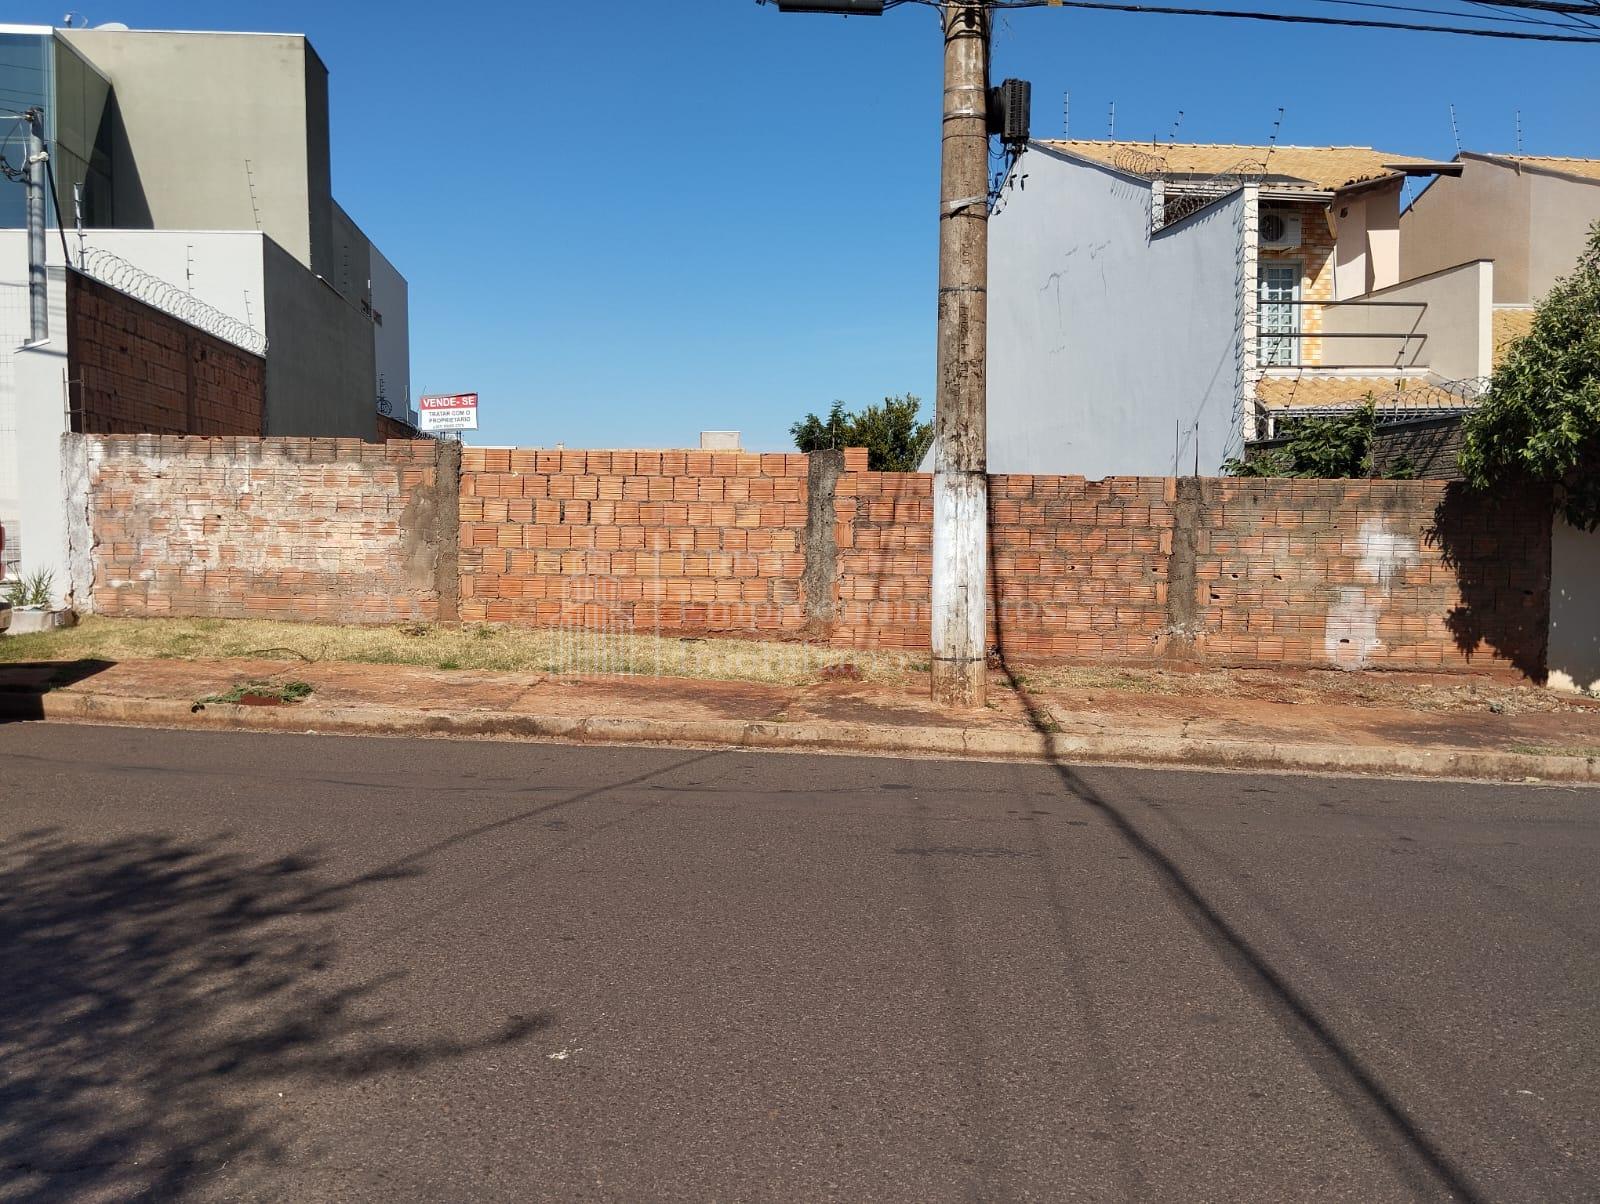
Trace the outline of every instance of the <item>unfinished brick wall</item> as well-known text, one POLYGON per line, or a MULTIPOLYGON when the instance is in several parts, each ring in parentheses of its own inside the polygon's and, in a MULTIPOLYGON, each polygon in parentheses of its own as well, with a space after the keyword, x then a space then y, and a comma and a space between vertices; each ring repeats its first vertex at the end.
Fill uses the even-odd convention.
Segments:
MULTIPOLYGON (((1168 624, 1167 577, 1173 521, 1167 480, 1156 478, 1114 478, 1092 483, 1078 477, 998 475, 990 477, 990 641, 1008 657, 1147 660, 1161 652, 1168 624)), ((925 649, 929 646, 932 507, 931 476, 856 472, 844 475, 838 485, 840 610, 833 641, 857 646, 925 649)))
POLYGON ((1192 483, 1198 519, 1194 550, 1196 602, 1194 646, 1198 658, 1214 663, 1324 665, 1354 668, 1494 671, 1543 679, 1548 626, 1550 567, 1550 511, 1547 498, 1534 491, 1482 497, 1441 481, 1224 480, 1192 483))
POLYGON ((460 511, 461 616, 465 620, 522 622, 543 625, 610 625, 620 629, 794 634, 806 621, 800 583, 805 567, 802 543, 807 517, 806 488, 807 459, 804 455, 684 451, 558 451, 467 448, 463 450, 460 511))
MULTIPOLYGON (((249 616, 377 622, 456 619, 600 630, 808 639, 858 647, 927 650, 931 623, 932 478, 869 471, 859 449, 812 458, 797 454, 463 449, 454 443, 100 437, 87 443, 96 609, 109 614, 249 616)), ((1531 493, 1478 497, 1449 482, 1238 480, 1001 475, 990 478, 990 641, 1010 660, 1476 670, 1543 678, 1548 626, 1551 534, 1548 499, 1531 493)))
POLYGON ((418 431, 407 423, 391 416, 380 413, 376 415, 375 436, 379 442, 392 439, 413 440, 420 438, 418 431))
POLYGON ((76 271, 67 271, 67 311, 70 393, 73 431, 94 434, 260 435, 263 429, 265 360, 76 271))
POLYGON ((88 523, 92 543, 93 609, 102 614, 365 622, 428 621, 454 617, 455 447, 427 441, 372 444, 352 439, 261 439, 105 436, 87 439, 88 523))
MULTIPOLYGON (((1444 482, 1237 480, 1117 478, 1091 482, 1073 476, 991 476, 989 640, 1009 658, 1104 661, 1480 670, 1541 677, 1549 601, 1549 518, 1543 498, 1530 494, 1479 500, 1444 482)), ((859 647, 928 648, 930 624, 932 482, 926 475, 846 472, 837 483, 838 608, 832 641, 859 647)))

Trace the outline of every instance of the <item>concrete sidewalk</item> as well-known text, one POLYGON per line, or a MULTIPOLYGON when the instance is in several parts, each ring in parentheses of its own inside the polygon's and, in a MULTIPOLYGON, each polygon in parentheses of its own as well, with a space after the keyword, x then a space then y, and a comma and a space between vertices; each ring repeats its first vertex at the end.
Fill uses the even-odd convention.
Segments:
POLYGON ((1043 759, 1590 783, 1600 781, 1600 701, 1486 686, 1482 703, 1470 679, 1417 679, 1432 685, 1408 693, 1397 674, 1387 695, 1427 699, 1426 704, 1356 703, 1332 689, 1324 702, 1300 674, 1234 674, 1224 685, 1157 693, 1108 673, 1105 686, 1032 686, 995 673, 991 705, 974 713, 939 711, 917 687, 831 680, 796 686, 648 677, 590 678, 328 662, 170 659, 119 662, 53 661, 0 665, 0 719, 84 720, 169 726, 760 747, 1003 759, 1043 759), (250 681, 308 683, 313 691, 306 700, 274 707, 200 702, 250 681))

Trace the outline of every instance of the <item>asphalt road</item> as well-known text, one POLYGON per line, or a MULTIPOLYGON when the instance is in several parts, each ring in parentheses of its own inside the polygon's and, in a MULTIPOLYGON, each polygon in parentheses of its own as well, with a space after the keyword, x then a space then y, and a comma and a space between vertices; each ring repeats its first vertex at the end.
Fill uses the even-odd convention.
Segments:
POLYGON ((1600 791, 778 755, 9 725, 0 728, 0 1198, 745 1200, 1593 1200, 1600 1195, 1600 791))

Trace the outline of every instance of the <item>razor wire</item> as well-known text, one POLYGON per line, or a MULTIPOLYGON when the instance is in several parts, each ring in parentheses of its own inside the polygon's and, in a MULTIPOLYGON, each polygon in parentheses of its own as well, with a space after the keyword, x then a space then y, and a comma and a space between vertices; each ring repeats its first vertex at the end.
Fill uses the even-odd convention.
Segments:
POLYGON ((1171 169, 1158 144, 1153 144, 1149 151, 1133 147, 1120 147, 1112 156, 1112 165, 1121 171, 1153 182, 1159 180, 1163 181, 1161 227, 1169 225, 1186 217, 1246 184, 1263 182, 1268 172, 1266 160, 1244 159, 1222 171, 1203 177, 1189 178, 1171 169))
POLYGON ((1352 396, 1307 403, 1296 403, 1294 396, 1299 380, 1293 382, 1289 396, 1283 401, 1263 406, 1264 412, 1279 423, 1307 418, 1322 418, 1346 415, 1368 404, 1373 405, 1379 426, 1425 417, 1464 413, 1476 408, 1488 391, 1491 377, 1473 377, 1453 381, 1397 380, 1386 388, 1373 388, 1370 383, 1352 384, 1352 396))
POLYGON ((269 344, 266 335, 248 324, 202 301, 183 289, 103 248, 84 248, 78 258, 77 269, 85 275, 183 321, 196 328, 259 356, 265 356, 269 344))

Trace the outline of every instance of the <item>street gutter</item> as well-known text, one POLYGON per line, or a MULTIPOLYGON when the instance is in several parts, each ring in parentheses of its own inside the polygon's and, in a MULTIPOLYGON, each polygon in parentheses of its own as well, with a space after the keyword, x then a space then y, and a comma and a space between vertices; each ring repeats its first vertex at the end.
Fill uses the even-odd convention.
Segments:
POLYGON ((113 724, 185 729, 295 732, 464 739, 505 739, 583 744, 666 745, 1005 761, 1124 765, 1565 784, 1600 784, 1600 758, 1512 753, 1456 747, 1415 747, 1253 742, 1210 739, 997 731, 993 729, 813 722, 551 716, 464 709, 428 711, 372 706, 330 706, 306 703, 266 708, 74 691, 39 694, 0 693, 0 719, 113 724))

